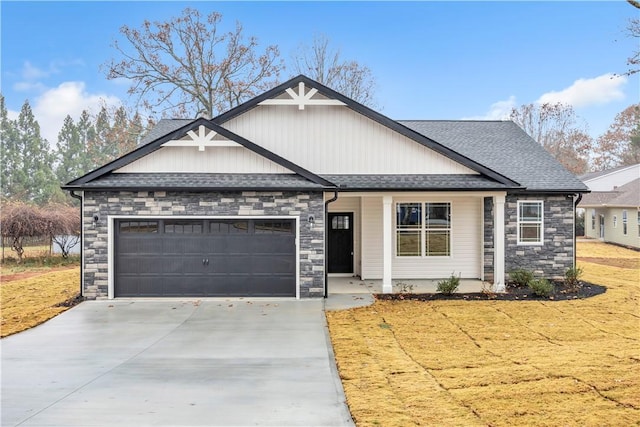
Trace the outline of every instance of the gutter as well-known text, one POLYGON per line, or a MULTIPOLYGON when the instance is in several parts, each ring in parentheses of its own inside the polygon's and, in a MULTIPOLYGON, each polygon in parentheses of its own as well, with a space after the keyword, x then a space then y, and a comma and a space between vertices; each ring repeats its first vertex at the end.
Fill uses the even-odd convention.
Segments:
POLYGON ((327 223, 328 213, 328 204, 335 202, 338 198, 338 191, 334 189, 334 195, 330 200, 325 201, 324 206, 324 261, 324 281, 325 285, 324 288, 324 298, 326 299, 328 296, 328 259, 327 248, 328 236, 329 224, 327 223))
MULTIPOLYGON (((577 247, 577 238, 575 230, 576 230, 577 207, 582 199, 583 195, 582 193, 578 193, 577 199, 575 199, 573 209, 574 207, 574 215, 573 232, 574 236, 573 241, 573 268, 575 269, 577 266, 577 255, 576 251, 577 247)), ((585 209, 584 222, 584 228, 586 231, 586 211, 585 209)))
POLYGON ((81 230, 80 237, 80 253, 81 257, 80 286, 80 296, 83 297, 83 288, 84 266, 84 253, 83 238, 84 234, 83 223, 84 210, 83 197, 74 193, 76 192, 72 189, 70 192, 70 196, 80 201, 80 226, 81 230))

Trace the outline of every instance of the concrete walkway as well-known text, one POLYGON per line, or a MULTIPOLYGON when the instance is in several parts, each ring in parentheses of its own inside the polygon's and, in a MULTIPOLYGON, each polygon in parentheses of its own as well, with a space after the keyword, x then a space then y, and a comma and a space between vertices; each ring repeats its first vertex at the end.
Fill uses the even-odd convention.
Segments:
POLYGON ((323 312, 324 300, 272 300, 134 301, 118 300, 85 302, 38 327, 4 339, 0 342, 2 353, 2 426, 240 426, 250 425, 349 426, 353 424, 344 401, 344 394, 336 370, 323 312))

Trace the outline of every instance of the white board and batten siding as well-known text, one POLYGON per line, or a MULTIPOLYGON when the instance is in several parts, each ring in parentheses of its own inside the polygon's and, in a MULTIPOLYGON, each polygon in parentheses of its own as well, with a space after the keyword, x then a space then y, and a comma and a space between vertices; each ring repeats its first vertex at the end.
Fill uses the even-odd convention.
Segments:
MULTIPOLYGON (((360 207, 361 201, 360 197, 350 197, 341 195, 338 199, 330 204, 328 210, 331 213, 353 213, 353 218, 354 222, 353 226, 354 240, 354 274, 361 275, 361 211, 360 207)), ((334 193, 326 193, 325 200, 326 200, 332 197, 334 193)))
MULTIPOLYGON (((468 197, 462 198, 425 195, 421 197, 393 197, 393 234, 392 279, 439 279, 448 277, 453 273, 464 278, 482 278, 481 265, 482 246, 481 235, 477 231, 481 228, 482 208, 482 197, 468 197), (446 201, 451 203, 451 255, 447 257, 398 257, 395 253, 395 202, 422 202, 433 202, 446 201)), ((361 210, 362 260, 362 271, 361 275, 364 280, 371 279, 381 279, 383 274, 383 247, 382 197, 363 197, 361 210)))
POLYGON ((272 105, 260 105, 224 123, 224 127, 316 174, 476 174, 478 173, 344 106, 310 106, 301 111, 294 106, 272 105))
POLYGON ((273 174, 292 173, 287 169, 241 146, 231 147, 205 147, 205 151, 199 151, 198 147, 188 146, 183 147, 175 146, 163 147, 115 171, 117 173, 250 173, 264 173, 273 174))

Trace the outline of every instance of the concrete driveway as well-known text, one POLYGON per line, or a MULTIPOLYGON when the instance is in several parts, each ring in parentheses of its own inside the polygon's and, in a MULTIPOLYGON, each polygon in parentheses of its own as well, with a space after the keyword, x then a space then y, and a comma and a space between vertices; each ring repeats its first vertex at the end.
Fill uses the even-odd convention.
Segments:
POLYGON ((323 311, 323 301, 315 300, 253 300, 156 301, 91 301, 83 303, 40 326, 2 340, 2 426, 161 426, 272 425, 341 426, 353 425, 336 371, 323 311))

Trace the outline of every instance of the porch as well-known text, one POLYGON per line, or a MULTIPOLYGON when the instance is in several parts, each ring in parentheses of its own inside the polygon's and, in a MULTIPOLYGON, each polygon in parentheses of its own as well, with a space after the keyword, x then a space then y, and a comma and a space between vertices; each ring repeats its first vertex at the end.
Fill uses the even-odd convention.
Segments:
MULTIPOLYGON (((328 277, 328 295, 341 294, 372 294, 383 293, 382 280, 363 280, 358 277, 328 277)), ((434 279, 413 279, 409 280, 395 279, 392 282, 392 293, 406 292, 411 293, 436 293, 438 280, 434 279)), ((476 293, 480 292, 491 284, 477 279, 461 279, 457 293, 476 293)))

